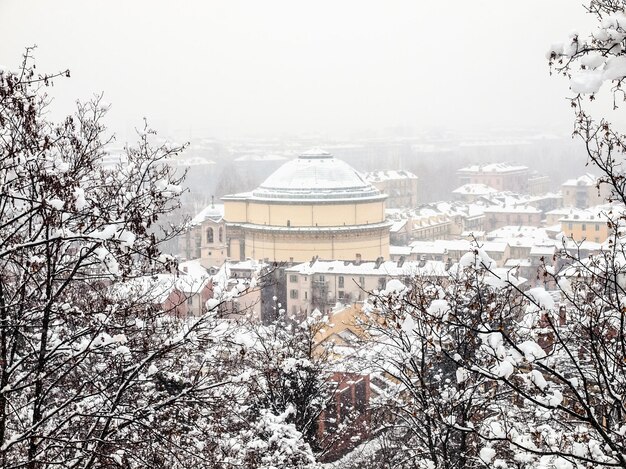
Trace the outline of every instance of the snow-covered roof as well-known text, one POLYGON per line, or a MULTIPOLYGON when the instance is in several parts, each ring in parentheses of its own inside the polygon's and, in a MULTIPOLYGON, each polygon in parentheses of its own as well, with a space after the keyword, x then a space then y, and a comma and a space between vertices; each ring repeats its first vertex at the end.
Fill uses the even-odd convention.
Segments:
POLYGON ((455 189, 451 192, 455 194, 466 195, 476 195, 478 196, 492 194, 498 192, 498 190, 484 184, 465 184, 455 189))
POLYGON ((609 213, 621 214, 625 210, 623 206, 616 205, 614 206, 608 204, 606 205, 600 205, 586 209, 581 209, 573 208, 569 210, 570 211, 559 220, 562 222, 600 222, 604 223, 610 218, 609 213))
POLYGON ((590 173, 587 173, 577 178, 566 180, 562 185, 565 186, 595 186, 597 183, 597 177, 590 173))
POLYGON ((395 261, 385 261, 378 264, 375 262, 361 262, 329 261, 317 260, 312 263, 310 262, 299 264, 287 269, 286 272, 297 273, 304 275, 325 274, 333 274, 363 276, 369 275, 382 276, 399 277, 416 275, 433 276, 447 276, 446 266, 444 262, 438 261, 405 261, 403 264, 395 261))
POLYGON ((436 253, 448 251, 467 251, 471 248, 471 244, 469 240, 459 239, 461 240, 445 240, 423 241, 415 241, 410 244, 414 252, 421 253, 426 253, 431 252, 436 253))
POLYGON ((416 175, 408 171, 402 170, 379 170, 365 173, 364 175, 367 181, 372 182, 376 182, 390 180, 398 180, 415 179, 419 179, 416 175))
POLYGON ((199 225, 207 219, 211 219, 212 221, 219 222, 223 218, 224 214, 224 204, 212 204, 206 207, 193 218, 190 223, 191 226, 199 225))
POLYGON ((394 221, 391 227, 390 232, 395 233, 401 231, 406 225, 408 220, 402 220, 398 221, 394 221))
POLYGON ((553 256, 557 248, 555 244, 550 245, 535 245, 531 247, 530 255, 533 256, 549 256, 549 257, 553 256))
POLYGON ((485 208, 484 211, 486 213, 511 213, 534 214, 539 214, 542 212, 536 208, 529 205, 517 205, 515 206, 493 206, 485 208))
POLYGON ((297 158, 286 162, 271 175, 256 189, 251 194, 252 198, 260 199, 315 200, 358 199, 383 199, 387 197, 375 188, 358 172, 345 162, 335 158, 329 153, 319 149, 314 149, 303 153, 297 158))
POLYGON ((531 260, 527 258, 520 259, 510 258, 512 259, 508 259, 505 263, 505 268, 522 267, 530 267, 532 266, 532 262, 531 260))
POLYGON ((390 255, 394 255, 409 256, 411 253, 411 247, 409 246, 398 246, 390 245, 389 248, 390 255))
POLYGON ((527 226, 523 225, 519 226, 513 226, 509 225, 497 229, 487 233, 486 237, 490 240, 502 239, 507 241, 507 239, 516 241, 520 238, 529 238, 535 240, 536 245, 536 240, 547 239, 551 239, 545 229, 532 226, 527 226))
POLYGON ((480 243, 480 246, 487 252, 498 252, 503 253, 505 252, 508 245, 508 243, 500 241, 486 241, 488 242, 484 242, 480 243))
POLYGON ((463 173, 503 173, 523 171, 530 169, 526 166, 518 165, 512 165, 508 163, 490 163, 492 164, 478 165, 472 165, 459 169, 458 172, 463 173))

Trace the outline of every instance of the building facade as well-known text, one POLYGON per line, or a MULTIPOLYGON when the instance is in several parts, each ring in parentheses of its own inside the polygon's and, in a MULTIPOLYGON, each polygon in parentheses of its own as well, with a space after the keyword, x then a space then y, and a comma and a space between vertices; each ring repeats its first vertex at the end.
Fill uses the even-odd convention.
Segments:
POLYGON ((519 165, 513 165, 506 163, 496 163, 484 165, 474 165, 459 169, 457 173, 459 185, 472 184, 480 184, 485 185, 500 191, 510 191, 524 193, 528 192, 528 182, 530 171, 528 167, 519 165))
POLYGON ((304 262, 315 256, 341 260, 389 258, 389 231, 391 223, 385 220, 385 200, 387 196, 374 187, 349 165, 322 150, 314 149, 284 164, 252 192, 223 196, 227 236, 226 240, 228 257, 235 260, 243 260, 247 258, 280 262, 304 262))
POLYGON ((402 170, 381 170, 366 173, 364 178, 380 191, 388 196, 386 203, 387 207, 392 208, 413 208, 417 206, 418 202, 418 177, 414 174, 408 171, 402 170))
POLYGON ((598 179, 593 175, 588 173, 578 178, 568 180, 562 184, 563 205, 567 207, 586 208, 596 205, 605 203, 610 192, 609 186, 605 184, 599 184, 598 179))

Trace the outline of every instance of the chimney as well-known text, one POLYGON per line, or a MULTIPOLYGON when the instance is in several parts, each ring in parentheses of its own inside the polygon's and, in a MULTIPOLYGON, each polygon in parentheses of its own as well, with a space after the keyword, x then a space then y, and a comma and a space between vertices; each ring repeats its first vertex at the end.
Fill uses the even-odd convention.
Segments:
POLYGON ((374 269, 377 269, 381 267, 383 261, 383 257, 378 257, 376 260, 374 269))

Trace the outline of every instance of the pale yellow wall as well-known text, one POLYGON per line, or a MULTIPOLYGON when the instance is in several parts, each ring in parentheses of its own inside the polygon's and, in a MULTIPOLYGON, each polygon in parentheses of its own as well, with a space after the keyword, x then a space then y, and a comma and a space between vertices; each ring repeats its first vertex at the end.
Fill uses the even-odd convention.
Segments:
MULTIPOLYGON (((273 204, 249 201, 247 211, 247 222, 260 225, 287 226, 288 222, 292 226, 336 226, 378 223, 384 221, 384 201, 364 203, 351 203, 310 205, 294 204, 273 204)), ((234 207, 231 214, 230 203, 225 201, 225 217, 228 222, 244 222, 240 219, 241 207, 234 207)))
POLYGON ((230 239, 230 244, 229 242, 230 249, 229 258, 233 260, 246 260, 244 259, 240 259, 240 245, 241 243, 239 239, 230 239))
POLYGON ((357 237, 355 233, 352 239, 332 239, 311 234, 308 238, 303 236, 292 240, 288 240, 266 236, 254 236, 250 233, 246 234, 245 247, 246 257, 257 259, 265 259, 289 262, 300 262, 309 261, 314 255, 322 259, 353 260, 360 254, 362 260, 374 260, 380 257, 389 259, 389 236, 383 229, 383 232, 367 233, 362 233, 357 237))
POLYGON ((359 326, 357 324, 365 319, 362 312, 361 307, 357 305, 353 305, 345 308, 332 314, 329 318, 330 324, 318 332, 315 337, 315 342, 320 343, 327 339, 334 334, 338 334, 344 330, 348 329, 358 336, 365 337, 365 331, 359 326))
POLYGON ((244 200, 239 200, 235 201, 231 200, 224 200, 224 217, 228 222, 237 223, 245 223, 247 219, 247 202, 244 200))
POLYGON ((609 237, 610 231, 606 222, 600 221, 590 221, 575 220, 571 221, 561 221, 561 229, 565 235, 565 236, 570 237, 579 242, 585 239, 588 241, 602 243, 609 237))

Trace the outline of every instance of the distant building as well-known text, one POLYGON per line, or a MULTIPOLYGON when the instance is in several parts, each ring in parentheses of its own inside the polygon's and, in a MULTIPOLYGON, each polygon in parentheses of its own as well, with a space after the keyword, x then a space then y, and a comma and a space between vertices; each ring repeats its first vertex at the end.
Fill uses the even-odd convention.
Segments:
POLYGON ((290 314, 299 315, 306 315, 316 309, 328 315, 337 303, 350 304, 363 301, 371 291, 384 289, 389 279, 394 278, 402 278, 418 275, 425 278, 442 279, 447 278, 446 265, 442 262, 430 261, 426 262, 414 261, 384 261, 380 258, 375 262, 324 261, 316 259, 310 262, 301 264, 285 269, 287 280, 287 310, 290 314))
POLYGON ((499 191, 511 191, 525 193, 528 191, 528 180, 530 172, 529 167, 518 165, 512 165, 508 163, 496 163, 484 165, 474 165, 462 168, 457 171, 459 185, 472 184, 482 184, 493 188, 499 191))
MULTIPOLYGON (((463 255, 473 249, 474 244, 468 240, 459 239, 457 240, 414 241, 408 248, 404 247, 391 246, 392 259, 404 258, 413 261, 427 262, 432 261, 443 262, 446 268, 459 261, 463 255)), ((501 267, 508 258, 510 254, 509 245, 505 242, 480 242, 479 244, 484 251, 495 261, 497 266, 501 267)))
POLYGON ((585 240, 597 243, 603 243, 613 232, 608 223, 609 219, 607 213, 613 208, 609 206, 599 206, 591 209, 579 210, 574 209, 564 217, 560 219, 561 229, 565 236, 579 242, 585 240))
POLYGON ((528 193, 531 195, 539 195, 547 193, 552 189, 552 182, 549 176, 533 172, 528 178, 528 193))
POLYGON ((385 219, 385 200, 387 196, 374 187, 349 165, 321 149, 315 149, 302 154, 297 158, 285 163, 252 192, 223 196, 227 233, 226 243, 229 258, 236 260, 255 259, 290 263, 307 261, 316 255, 325 258, 343 260, 389 258, 389 229, 392 224, 385 219))
POLYGON ((588 173, 578 178, 568 180, 562 184, 563 204, 570 207, 586 208, 607 202, 607 198, 610 193, 610 188, 607 184, 598 184, 598 178, 588 173))
POLYGON ((386 203, 387 208, 412 208, 418 205, 418 177, 414 174, 408 171, 400 170, 382 170, 365 173, 365 179, 380 191, 388 196, 386 203))
POLYGON ((458 200, 466 202, 473 202, 481 198, 495 194, 499 191, 495 189, 484 184, 475 184, 469 183, 463 185, 452 191, 453 197, 458 200))
POLYGON ((536 208, 528 205, 521 206, 495 206, 484 208, 484 225, 486 230, 491 231, 505 226, 516 225, 535 226, 540 227, 542 219, 542 212, 536 208))
POLYGON ((224 205, 211 203, 191 220, 189 228, 180 239, 180 251, 186 259, 194 259, 199 258, 202 264, 205 268, 218 267, 222 265, 227 258, 226 231, 226 225, 224 219, 224 205))

